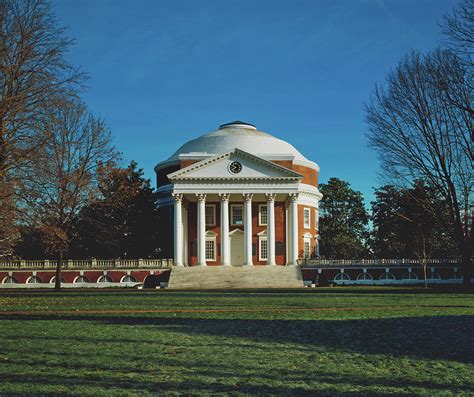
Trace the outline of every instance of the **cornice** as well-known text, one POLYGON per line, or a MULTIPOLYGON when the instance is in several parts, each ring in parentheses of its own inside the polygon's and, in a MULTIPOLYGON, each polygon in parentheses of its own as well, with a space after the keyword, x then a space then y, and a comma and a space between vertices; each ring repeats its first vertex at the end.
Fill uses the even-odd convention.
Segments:
POLYGON ((276 180, 283 178, 286 180, 293 179, 297 181, 302 180, 302 175, 294 171, 249 153, 237 148, 229 152, 214 156, 215 157, 208 158, 167 175, 168 179, 172 181, 188 179, 203 180, 216 180, 220 179, 229 180, 269 179, 276 180), (238 155, 251 160, 288 175, 285 177, 264 177, 266 178, 238 177, 187 177, 186 175, 194 171, 211 165, 231 156, 232 155, 238 155))

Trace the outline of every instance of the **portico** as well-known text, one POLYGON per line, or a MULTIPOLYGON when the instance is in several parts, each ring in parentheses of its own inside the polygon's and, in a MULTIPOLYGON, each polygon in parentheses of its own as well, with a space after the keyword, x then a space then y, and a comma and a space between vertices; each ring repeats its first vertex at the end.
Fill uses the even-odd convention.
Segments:
POLYGON ((175 245, 174 250, 174 260, 176 266, 185 266, 184 258, 186 239, 183 224, 183 201, 189 205, 195 202, 197 207, 196 227, 197 243, 197 265, 202 266, 208 266, 207 261, 206 250, 215 250, 210 243, 206 248, 206 229, 210 225, 206 225, 206 200, 208 196, 212 205, 216 204, 215 198, 219 197, 220 223, 220 265, 227 266, 231 265, 236 266, 242 265, 253 266, 253 235, 252 221, 254 217, 252 206, 254 196, 259 204, 264 198, 266 207, 267 224, 265 228, 266 243, 264 245, 266 252, 266 265, 276 266, 276 243, 275 204, 276 200, 290 207, 285 223, 289 224, 289 235, 285 236, 291 243, 288 248, 286 265, 296 265, 298 257, 298 218, 296 209, 298 193, 248 193, 220 193, 216 194, 200 193, 190 194, 176 193, 172 194, 174 201, 174 217, 175 221, 174 236, 175 245), (243 230, 244 263, 231 263, 231 246, 229 206, 230 201, 234 206, 243 205, 243 227, 234 224, 233 232, 243 230))

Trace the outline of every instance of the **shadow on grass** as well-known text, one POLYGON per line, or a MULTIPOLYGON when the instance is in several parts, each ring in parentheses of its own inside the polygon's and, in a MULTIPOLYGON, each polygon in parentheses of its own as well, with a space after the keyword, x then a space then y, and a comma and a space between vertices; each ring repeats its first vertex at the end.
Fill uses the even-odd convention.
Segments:
MULTIPOLYGON (((450 384, 434 384, 428 381, 424 382, 410 381, 402 383, 388 378, 367 376, 354 376, 331 373, 327 374, 315 372, 311 378, 296 380, 296 383, 285 384, 285 379, 280 377, 276 374, 266 376, 268 383, 264 384, 253 381, 249 381, 239 375, 231 374, 234 382, 225 382, 215 378, 217 372, 212 372, 213 380, 186 379, 185 375, 181 381, 138 380, 132 379, 126 381, 104 375, 93 377, 58 375, 32 375, 29 380, 35 385, 60 386, 63 391, 57 392, 41 393, 41 395, 67 395, 64 389, 74 390, 75 386, 79 385, 86 388, 91 392, 109 390, 111 396, 118 392, 123 393, 141 394, 145 391, 153 393, 178 393, 178 395, 206 395, 210 393, 239 394, 259 395, 312 396, 316 395, 331 396, 335 395, 348 396, 393 396, 395 391, 400 392, 400 388, 421 389, 426 392, 447 391, 463 392, 468 393, 473 391, 473 387, 465 386, 457 387, 450 384), (322 391, 315 384, 324 384, 322 391), (342 386, 350 391, 341 391, 342 386), (366 388, 362 391, 356 391, 362 387, 366 388), (367 391, 374 387, 374 392, 367 391)), ((17 384, 24 384, 24 380, 13 374, 3 379, 4 383, 17 384)), ((295 378, 290 380, 295 383, 295 378)), ((206 376, 205 372, 200 374, 206 376)))
MULTIPOLYGON (((108 325, 114 325, 159 327, 160 331, 178 332, 196 337, 202 335, 237 338, 269 343, 292 343, 316 352, 321 349, 332 349, 365 354, 378 354, 413 357, 427 359, 453 360, 465 363, 474 363, 474 316, 465 315, 455 316, 407 317, 336 320, 319 319, 315 320, 254 319, 161 317, 103 315, 2 315, 0 320, 31 321, 37 320, 58 321, 86 321, 108 325)), ((116 342, 129 342, 131 341, 118 338, 116 342)), ((113 329, 109 335, 114 335, 113 329)))

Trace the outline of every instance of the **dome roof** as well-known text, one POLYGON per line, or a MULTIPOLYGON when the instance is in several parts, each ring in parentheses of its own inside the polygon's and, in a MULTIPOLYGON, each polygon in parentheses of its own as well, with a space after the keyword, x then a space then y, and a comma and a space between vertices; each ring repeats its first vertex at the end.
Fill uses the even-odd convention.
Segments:
POLYGON ((319 168, 316 164, 308 160, 295 148, 287 142, 277 138, 265 132, 257 130, 256 126, 240 121, 234 121, 234 122, 221 125, 218 130, 203 135, 182 145, 176 152, 163 163, 167 163, 178 160, 180 155, 194 156, 210 156, 225 153, 233 150, 237 148, 241 150, 257 156, 274 160, 277 159, 287 160, 292 159, 296 162, 319 168))

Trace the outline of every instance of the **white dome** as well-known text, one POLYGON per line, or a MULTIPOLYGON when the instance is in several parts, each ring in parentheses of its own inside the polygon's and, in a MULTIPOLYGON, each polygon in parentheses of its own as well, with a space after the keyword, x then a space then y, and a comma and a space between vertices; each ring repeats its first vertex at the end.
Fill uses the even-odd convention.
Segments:
POLYGON ((179 159, 179 155, 198 156, 206 155, 210 156, 225 153, 233 150, 237 148, 257 156, 270 159, 293 160, 301 164, 319 168, 316 164, 308 160, 295 148, 287 142, 277 138, 265 132, 259 131, 254 125, 238 121, 222 125, 217 130, 203 135, 182 145, 173 155, 163 163, 167 163, 179 159))

